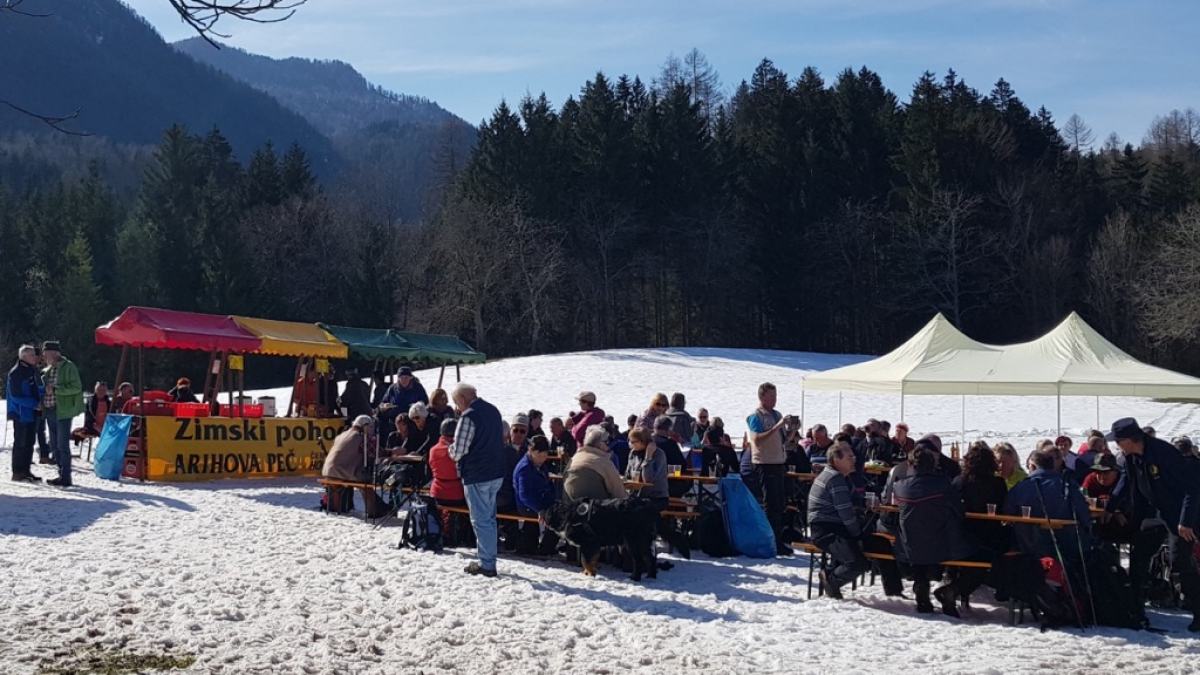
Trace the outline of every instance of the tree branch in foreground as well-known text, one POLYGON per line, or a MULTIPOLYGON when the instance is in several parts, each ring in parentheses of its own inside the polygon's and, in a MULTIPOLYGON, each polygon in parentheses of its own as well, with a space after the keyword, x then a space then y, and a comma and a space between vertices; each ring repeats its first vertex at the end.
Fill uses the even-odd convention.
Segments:
POLYGON ((215 47, 219 48, 213 37, 226 38, 231 37, 216 30, 216 25, 221 17, 230 16, 236 19, 258 23, 275 23, 285 21, 295 13, 296 8, 305 3, 307 0, 168 0, 184 22, 192 28, 204 39, 215 47))

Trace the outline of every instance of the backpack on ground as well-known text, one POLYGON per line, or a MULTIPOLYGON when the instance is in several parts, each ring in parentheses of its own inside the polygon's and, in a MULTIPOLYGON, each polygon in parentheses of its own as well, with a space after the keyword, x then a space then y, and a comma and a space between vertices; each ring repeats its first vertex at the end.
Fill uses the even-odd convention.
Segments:
POLYGON ((1087 573, 1092 595, 1091 605, 1095 608, 1094 623, 1105 626, 1136 629, 1142 627, 1141 617, 1134 613, 1135 595, 1128 573, 1120 566, 1115 549, 1097 549, 1087 559, 1087 573))
POLYGON ((728 557, 736 554, 729 541, 723 515, 720 509, 711 509, 703 512, 696 518, 694 527, 691 535, 691 547, 702 551, 710 557, 728 557))
POLYGON ((349 487, 331 486, 326 488, 324 493, 321 497, 320 504, 320 510, 328 513, 337 514, 342 514, 350 512, 353 508, 353 501, 354 489, 349 487))
POLYGON ((444 549, 444 545, 441 521, 436 505, 425 500, 415 500, 410 506, 402 523, 400 540, 397 548, 410 548, 414 550, 440 552, 444 549))

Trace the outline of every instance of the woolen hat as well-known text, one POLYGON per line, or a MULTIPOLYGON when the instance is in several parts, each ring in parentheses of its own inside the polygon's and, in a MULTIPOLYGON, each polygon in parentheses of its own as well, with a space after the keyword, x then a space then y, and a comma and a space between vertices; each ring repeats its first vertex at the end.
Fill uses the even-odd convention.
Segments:
POLYGON ((397 375, 399 376, 412 376, 412 371, 410 367, 406 366, 399 368, 397 375))
POLYGON ((61 349, 59 341, 51 340, 49 341, 45 341, 42 346, 42 351, 44 352, 48 351, 61 352, 61 349))
POLYGON ((363 428, 373 427, 374 423, 373 418, 367 415, 360 415, 354 419, 352 427, 363 428))

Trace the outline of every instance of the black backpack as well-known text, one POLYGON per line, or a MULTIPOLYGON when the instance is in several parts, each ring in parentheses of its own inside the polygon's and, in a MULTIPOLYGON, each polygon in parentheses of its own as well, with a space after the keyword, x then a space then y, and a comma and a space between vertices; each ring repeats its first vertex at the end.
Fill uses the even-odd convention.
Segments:
POLYGON ((401 537, 397 548, 409 548, 422 551, 442 552, 444 545, 443 536, 440 517, 435 504, 424 500, 415 500, 408 510, 402 523, 401 537))
POLYGON ((1097 549, 1087 559, 1088 582, 1092 594, 1091 603, 1094 607, 1095 615, 1093 619, 1096 624, 1104 626, 1137 629, 1142 625, 1140 616, 1136 615, 1134 607, 1135 595, 1128 573, 1120 566, 1115 550, 1097 549))
POLYGON ((703 512, 696 518, 691 537, 691 546, 702 551, 711 557, 728 557, 736 554, 730 543, 721 509, 711 509, 703 512))

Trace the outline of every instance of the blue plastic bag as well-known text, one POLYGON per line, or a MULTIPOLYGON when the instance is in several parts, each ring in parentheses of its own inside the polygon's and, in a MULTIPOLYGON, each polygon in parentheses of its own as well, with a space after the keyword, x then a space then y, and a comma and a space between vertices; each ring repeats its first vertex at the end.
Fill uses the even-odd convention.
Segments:
POLYGON ((109 414, 105 419, 101 434, 96 447, 93 465, 95 475, 100 478, 110 480, 118 480, 122 474, 124 465, 125 451, 133 417, 129 415, 109 414))
POLYGON ((730 542, 737 552, 752 558, 773 558, 776 554, 776 544, 774 534, 762 507, 744 484, 739 475, 722 477, 719 483, 725 520, 730 542))

